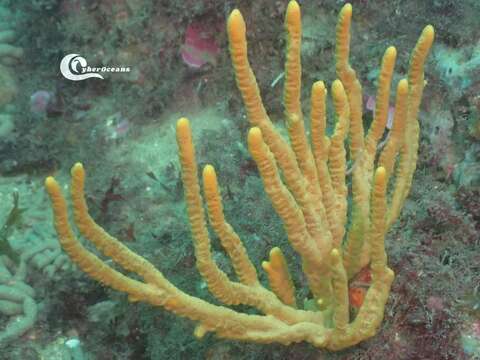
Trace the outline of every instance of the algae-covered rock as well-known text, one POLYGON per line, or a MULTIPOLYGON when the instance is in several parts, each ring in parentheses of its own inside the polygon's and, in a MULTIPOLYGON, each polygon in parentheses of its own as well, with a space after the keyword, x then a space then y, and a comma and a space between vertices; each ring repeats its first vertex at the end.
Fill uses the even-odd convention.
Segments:
POLYGON ((0 113, 0 139, 2 139, 6 138, 11 134, 14 129, 14 122, 13 117, 11 114, 7 113, 0 113))
POLYGON ((11 70, 5 66, 0 65, 0 107, 1 107, 13 101, 17 94, 18 90, 17 82, 11 70))

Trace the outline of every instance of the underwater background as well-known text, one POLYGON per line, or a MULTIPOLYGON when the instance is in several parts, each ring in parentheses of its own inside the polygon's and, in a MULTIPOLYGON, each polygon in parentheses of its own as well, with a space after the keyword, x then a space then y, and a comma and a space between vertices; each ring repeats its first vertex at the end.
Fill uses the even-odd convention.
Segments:
MULTIPOLYGON (((71 166, 81 161, 87 171, 86 198, 92 217, 113 236, 157 267, 173 284, 189 294, 217 304, 197 270, 185 204, 174 123, 182 116, 190 118, 199 168, 210 162, 216 167, 223 196, 225 216, 238 233, 264 285, 267 279, 260 266, 273 246, 280 246, 289 260, 299 304, 309 297, 298 256, 291 248, 281 222, 272 207, 246 143, 249 125, 230 61, 226 29, 227 14, 238 7, 246 21, 250 60, 266 108, 277 128, 283 128, 283 83, 286 40, 283 20, 288 1, 208 0, 0 0, 0 360, 118 359, 480 359, 480 0, 352 0, 353 12, 350 60, 363 86, 364 122, 372 122, 380 61, 387 46, 394 45, 398 52, 393 84, 407 73, 409 56, 422 29, 429 23, 435 27, 436 39, 425 67, 426 84, 419 116, 421 130, 419 156, 411 190, 401 214, 385 238, 389 265, 396 273, 380 330, 374 337, 346 350, 332 352, 301 343, 289 345, 259 344, 221 339, 210 333, 200 340, 194 337, 194 323, 155 306, 128 301, 127 296, 93 280, 74 265, 59 244, 43 180, 53 174, 61 184, 69 184, 71 166), (115 68, 101 73, 103 78, 69 79, 60 64, 71 53, 70 70, 83 66, 115 68)), ((302 98, 307 115, 311 84, 319 79, 330 85, 335 78, 335 29, 338 13, 345 2, 337 0, 299 1, 302 11, 302 98)), ((226 275, 234 274, 228 257, 212 233, 213 258, 226 275)), ((236 311, 253 311, 244 306, 235 306, 236 311)), ((395 105, 393 94, 390 101, 392 113, 395 105)))

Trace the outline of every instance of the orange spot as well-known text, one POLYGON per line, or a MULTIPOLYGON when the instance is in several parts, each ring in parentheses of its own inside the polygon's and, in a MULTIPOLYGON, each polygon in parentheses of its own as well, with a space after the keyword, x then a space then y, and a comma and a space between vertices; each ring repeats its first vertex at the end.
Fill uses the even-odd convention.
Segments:
POLYGON ((361 307, 362 305, 367 291, 363 288, 350 288, 349 291, 349 298, 350 306, 357 309, 361 307))

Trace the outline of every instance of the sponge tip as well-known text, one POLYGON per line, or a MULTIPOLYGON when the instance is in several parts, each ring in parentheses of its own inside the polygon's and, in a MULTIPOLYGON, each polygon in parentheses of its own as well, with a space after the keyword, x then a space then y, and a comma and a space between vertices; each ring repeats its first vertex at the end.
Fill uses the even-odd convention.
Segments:
POLYGON ((245 22, 241 13, 238 9, 234 9, 231 13, 228 18, 227 25, 227 29, 229 37, 231 42, 237 42, 245 40, 246 26, 245 22))

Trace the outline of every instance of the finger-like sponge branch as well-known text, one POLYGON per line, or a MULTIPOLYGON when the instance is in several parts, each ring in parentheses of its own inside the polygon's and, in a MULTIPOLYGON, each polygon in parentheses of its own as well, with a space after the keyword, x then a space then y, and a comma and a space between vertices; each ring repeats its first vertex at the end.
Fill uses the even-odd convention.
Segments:
POLYGON ((423 30, 418 41, 416 46, 413 52, 410 64, 409 77, 409 83, 414 86, 423 83, 423 67, 429 52, 434 40, 435 34, 434 29, 432 25, 427 25, 423 30))
POLYGON ((287 58, 285 68, 285 85, 284 100, 286 113, 288 119, 288 114, 295 114, 301 118, 301 106, 300 102, 301 86, 301 64, 300 57, 301 35, 301 18, 300 7, 296 1, 290 1, 287 8, 285 23, 287 31, 287 58))
POLYGON ((203 172, 203 180, 205 196, 209 215, 210 223, 220 239, 223 247, 227 252, 231 260, 236 273, 241 282, 247 285, 252 285, 258 282, 256 270, 249 259, 245 249, 239 237, 230 224, 226 222, 223 212, 223 207, 215 170, 212 165, 205 165, 203 172))
POLYGON ((342 76, 338 73, 342 73, 348 70, 349 63, 350 41, 350 29, 352 13, 352 5, 348 3, 343 6, 340 12, 338 18, 336 33, 336 56, 335 60, 337 68, 337 73, 341 79, 342 76))
POLYGON ((296 307, 295 290, 288 268, 285 258, 280 248, 276 247, 270 251, 269 257, 269 261, 265 261, 261 264, 263 268, 267 273, 272 290, 282 302, 293 307, 296 307))
POLYGON ((372 124, 369 130, 366 141, 366 149, 371 159, 372 165, 374 159, 378 142, 385 130, 387 122, 389 107, 390 91, 391 83, 393 76, 396 54, 396 49, 392 46, 386 50, 383 59, 381 69, 378 81, 378 89, 376 99, 376 105, 373 123, 372 124))
POLYGON ((388 176, 392 173, 395 162, 395 157, 404 143, 405 126, 407 113, 408 99, 408 82, 406 79, 402 79, 397 86, 397 92, 393 122, 393 126, 391 130, 387 144, 382 152, 379 160, 379 164, 386 169, 388 176))

